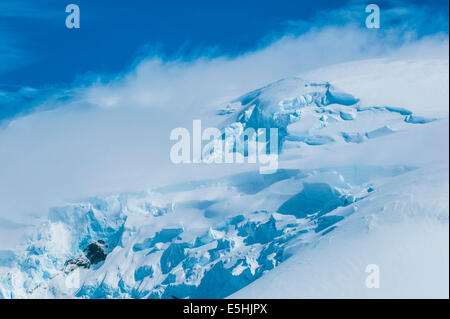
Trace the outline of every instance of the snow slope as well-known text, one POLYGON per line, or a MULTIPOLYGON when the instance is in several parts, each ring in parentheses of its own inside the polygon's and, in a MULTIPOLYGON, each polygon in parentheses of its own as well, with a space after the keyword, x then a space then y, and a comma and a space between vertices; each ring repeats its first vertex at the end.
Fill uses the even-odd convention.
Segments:
POLYGON ((448 297, 448 107, 448 61, 437 60, 419 61, 371 60, 330 67, 275 82, 237 98, 211 112, 209 121, 232 133, 240 142, 244 128, 278 127, 279 131, 279 168, 275 174, 260 175, 257 164, 226 171, 221 164, 212 165, 211 170, 227 172, 223 178, 200 171, 197 179, 140 192, 92 198, 50 209, 48 218, 19 248, 0 250, 0 298, 58 297, 105 298, 214 298, 237 297, 247 298, 410 297, 448 297), (366 267, 371 263, 380 267, 380 288, 366 288, 366 267))

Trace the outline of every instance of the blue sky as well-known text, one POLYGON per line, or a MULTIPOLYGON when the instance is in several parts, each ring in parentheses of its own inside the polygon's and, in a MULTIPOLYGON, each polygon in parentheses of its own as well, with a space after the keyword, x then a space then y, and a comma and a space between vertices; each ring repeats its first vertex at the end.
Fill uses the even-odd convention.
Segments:
POLYGON ((79 5, 81 13, 81 28, 70 30, 65 27, 65 6, 71 2, 62 0, 20 2, 7 0, 0 8, 2 12, 1 28, 7 31, 16 39, 14 49, 21 53, 26 61, 11 61, 22 65, 3 75, 1 84, 14 84, 34 86, 52 82, 71 82, 75 75, 90 72, 116 72, 130 64, 140 54, 144 54, 146 50, 157 50, 161 55, 172 56, 176 54, 194 55, 200 50, 210 48, 233 54, 254 48, 268 34, 283 27, 285 21, 305 18, 320 9, 337 6, 345 1, 319 1, 314 4, 310 1, 300 4, 293 0, 269 1, 215 1, 207 0, 185 1, 178 0, 160 1, 127 1, 83 0, 71 1, 79 5))
MULTIPOLYGON (((401 45, 412 38, 417 39, 441 33, 448 37, 448 0, 425 1, 385 0, 376 1, 381 10, 381 29, 367 30, 364 24, 367 15, 365 8, 368 2, 361 0, 322 0, 310 1, 288 0, 239 0, 217 1, 209 0, 121 1, 99 0, 1 0, 0 5, 0 121, 35 108, 44 101, 65 89, 89 86, 97 77, 110 78, 124 75, 145 60, 156 57, 164 61, 196 61, 202 58, 226 57, 232 59, 254 52, 262 51, 286 36, 300 37, 314 30, 323 30, 329 27, 344 27, 349 25, 382 40, 377 45, 392 47, 401 45), (67 15, 64 8, 71 3, 77 3, 81 12, 81 29, 66 29, 65 22, 67 15)), ((359 40, 361 48, 365 45, 361 39, 350 39, 346 36, 350 47, 359 40)), ((329 57, 328 63, 346 61, 350 58, 333 59, 329 57)), ((300 48, 298 59, 305 59, 300 48)), ((291 69, 287 62, 281 69, 291 69)), ((317 57, 325 53, 320 48, 317 57)), ((342 52, 334 52, 337 57, 342 52)))
MULTIPOLYGON (((111 73, 118 72, 129 66, 137 57, 149 54, 157 54, 167 59, 183 57, 188 60, 206 52, 210 55, 219 54, 234 55, 263 46, 276 36, 288 32, 300 34, 313 26, 319 27, 323 21, 315 21, 319 12, 344 9, 351 5, 361 8, 359 23, 363 22, 366 14, 363 9, 366 3, 342 0, 320 1, 270 0, 247 1, 231 0, 226 1, 196 0, 139 1, 81 0, 72 1, 79 5, 81 13, 81 28, 69 30, 65 26, 65 7, 70 1, 56 0, 2 0, 0 7, 0 64, 0 88, 67 84, 73 82, 77 77, 91 73, 111 73)), ((448 1, 412 1, 416 5, 424 5, 432 12, 446 12, 448 18, 448 1)), ((431 20, 419 32, 429 33, 448 30, 448 23, 436 26, 431 20)), ((381 8, 404 7, 411 4, 401 1, 377 1, 381 8)), ((405 22, 403 18, 387 21, 391 27, 405 22)), ((341 19, 338 23, 352 22, 341 19)))

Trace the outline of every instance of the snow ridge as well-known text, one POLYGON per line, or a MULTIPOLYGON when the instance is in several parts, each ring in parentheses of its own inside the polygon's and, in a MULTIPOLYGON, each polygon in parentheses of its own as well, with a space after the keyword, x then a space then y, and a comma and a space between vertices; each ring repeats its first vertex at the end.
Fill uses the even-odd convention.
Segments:
MULTIPOLYGON (((417 168, 409 165, 354 165, 311 169, 280 169, 273 175, 260 175, 256 170, 223 178, 169 186, 142 193, 131 193, 103 198, 90 198, 85 201, 51 209, 47 220, 23 246, 14 251, 0 252, 0 297, 7 298, 45 297, 114 298, 224 298, 245 287, 290 258, 295 248, 315 245, 344 225, 348 217, 358 212, 361 203, 368 203, 381 181, 414 172, 417 168)), ((312 83, 297 77, 276 82, 232 101, 218 111, 217 116, 226 117, 221 128, 233 131, 238 143, 244 129, 277 127, 280 132, 279 153, 301 157, 304 150, 319 149, 327 151, 327 145, 346 144, 354 146, 397 133, 415 126, 428 125, 437 119, 418 117, 406 109, 394 106, 362 106, 359 99, 336 88, 328 82, 312 83)))

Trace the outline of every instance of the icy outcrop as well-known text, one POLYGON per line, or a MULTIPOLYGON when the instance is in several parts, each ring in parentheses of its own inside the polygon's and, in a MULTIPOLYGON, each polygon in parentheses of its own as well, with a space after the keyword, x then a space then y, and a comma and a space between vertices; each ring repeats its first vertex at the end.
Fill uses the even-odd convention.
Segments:
POLYGON ((220 110, 217 114, 228 118, 223 122, 223 134, 222 139, 229 138, 234 152, 247 156, 248 141, 256 140, 256 135, 247 137, 243 132, 247 129, 278 128, 278 151, 282 152, 285 142, 293 142, 313 146, 317 146, 339 142, 361 143, 368 139, 382 136, 393 133, 396 131, 385 124, 377 127, 373 127, 380 121, 373 121, 373 117, 380 118, 382 123, 390 123, 401 129, 405 123, 412 124, 425 124, 435 120, 414 115, 408 109, 392 106, 363 106, 359 104, 359 99, 348 93, 342 91, 327 82, 317 83, 294 77, 275 82, 238 98, 220 110), (366 130, 351 131, 362 127, 366 130))
POLYGON ((405 173, 409 168, 364 168, 368 175, 359 185, 347 183, 344 176, 334 170, 328 172, 316 171, 283 170, 272 176, 263 176, 255 172, 236 175, 217 180, 205 181, 190 185, 185 191, 194 192, 200 190, 199 199, 206 190, 212 191, 219 186, 240 191, 209 201, 161 201, 161 196, 172 198, 180 194, 181 185, 151 193, 118 195, 102 199, 94 198, 82 203, 52 209, 48 220, 24 246, 0 266, 0 292, 6 297, 149 298, 224 298, 259 278, 262 274, 276 267, 290 256, 289 247, 311 244, 333 230, 349 216, 355 212, 357 203, 370 195, 375 189, 365 186, 372 176, 392 176, 405 173), (220 206, 238 197, 247 197, 259 202, 266 197, 265 192, 277 185, 284 185, 285 194, 279 194, 270 210, 242 210, 242 205, 237 206, 220 218, 220 206), (188 212, 198 217, 187 224, 180 221, 188 212), (328 181, 319 183, 307 182, 313 177, 328 181), (216 210, 214 218, 209 217, 207 211, 216 210), (76 284, 71 283, 70 278, 76 275, 76 284))
MULTIPOLYGON (((288 134, 287 127, 302 118, 303 109, 313 107, 323 107, 332 104, 337 104, 348 106, 356 104, 359 100, 349 94, 337 90, 330 83, 311 83, 302 79, 294 77, 278 81, 258 90, 249 93, 235 100, 224 109, 218 112, 219 115, 227 115, 237 113, 225 122, 224 129, 230 137, 234 138, 238 141, 244 140, 241 136, 244 130, 250 128, 256 131, 261 128, 269 129, 274 128, 278 129, 279 144, 277 149, 281 150, 284 140, 288 134), (237 109, 237 104, 241 106, 240 110, 237 109), (233 109, 230 105, 234 105, 233 109)), ((311 145, 315 143, 310 141, 311 145)))
MULTIPOLYGON (((311 247, 330 237, 354 215, 376 195, 380 180, 406 175, 417 168, 406 165, 359 165, 353 164, 334 167, 329 166, 304 169, 294 165, 279 169, 275 174, 264 175, 251 171, 209 180, 191 181, 154 189, 150 192, 123 194, 101 198, 91 198, 81 202, 51 209, 48 218, 23 246, 14 251, 0 251, 0 297, 156 298, 221 298, 226 297, 245 287, 290 258, 294 248, 311 247)), ((291 78, 274 83, 236 99, 218 112, 219 116, 225 117, 222 128, 234 134, 238 142, 245 128, 279 128, 279 151, 293 150, 293 158, 301 158, 303 150, 323 151, 312 162, 322 157, 339 155, 328 151, 327 146, 339 144, 348 147, 361 147, 357 144, 377 142, 409 127, 418 127, 432 123, 432 119, 422 118, 403 108, 384 106, 361 106, 357 98, 334 87, 329 83, 311 83, 298 78, 291 78)))

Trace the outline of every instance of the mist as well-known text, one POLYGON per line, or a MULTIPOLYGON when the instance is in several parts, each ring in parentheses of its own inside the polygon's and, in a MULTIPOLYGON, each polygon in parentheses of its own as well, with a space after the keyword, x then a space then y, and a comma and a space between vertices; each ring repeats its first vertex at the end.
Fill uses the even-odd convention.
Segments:
MULTIPOLYGON (((402 34, 382 33, 349 25, 342 27, 314 28, 300 36, 284 35, 253 51, 232 57, 224 55, 214 56, 202 55, 188 60, 178 57, 166 60, 154 54, 140 59, 121 74, 91 76, 78 79, 70 90, 70 98, 62 102, 50 99, 43 104, 47 110, 15 118, 0 129, 0 217, 16 221, 29 222, 24 216, 41 216, 47 213, 48 207, 90 196, 97 196, 127 191, 140 191, 178 181, 184 178, 196 178, 205 168, 195 166, 175 165, 170 162, 169 154, 172 143, 169 139, 170 131, 176 127, 191 128, 193 119, 200 118, 206 114, 213 114, 217 108, 233 98, 274 81, 330 65, 358 60, 377 58, 407 59, 448 59, 448 35, 437 35, 420 38, 405 38, 402 34)), ((208 176, 219 175, 232 168, 224 167, 222 171, 210 170, 208 176)))

